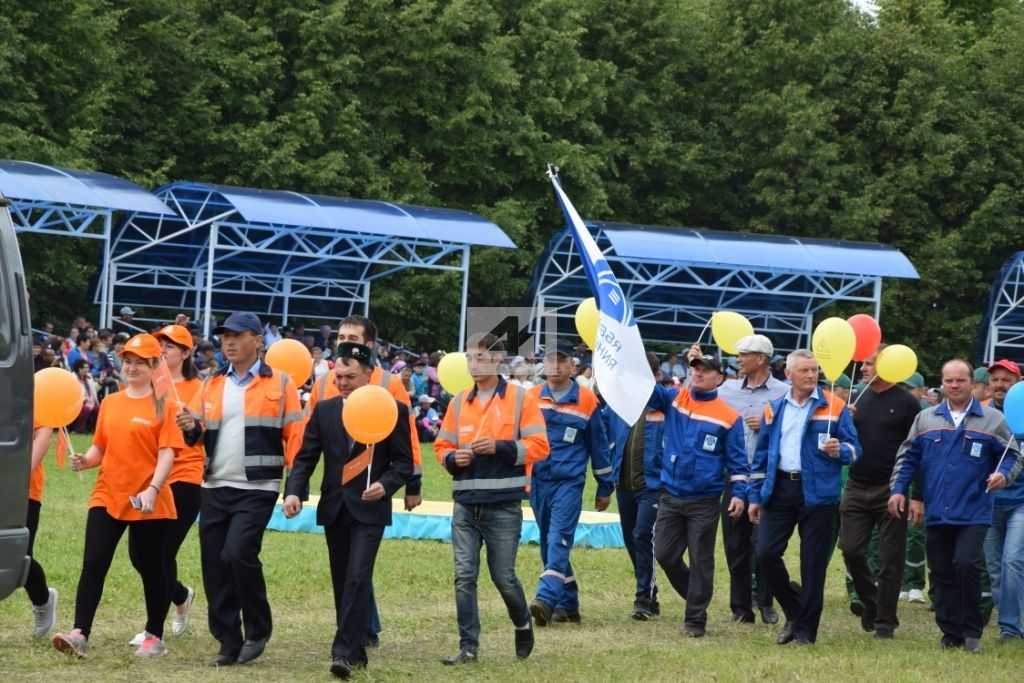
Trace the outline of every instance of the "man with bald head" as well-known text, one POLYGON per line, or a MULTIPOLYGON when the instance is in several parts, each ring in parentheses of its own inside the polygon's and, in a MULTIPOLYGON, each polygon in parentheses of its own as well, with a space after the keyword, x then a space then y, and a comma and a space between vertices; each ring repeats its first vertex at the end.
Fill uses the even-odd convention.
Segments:
POLYGON ((942 378, 945 400, 936 407, 920 412, 899 451, 890 484, 889 513, 899 519, 905 514, 907 493, 912 479, 919 478, 925 507, 926 550, 936 596, 935 605, 936 621, 942 632, 940 647, 945 650, 963 647, 971 653, 981 653, 980 639, 984 624, 981 607, 981 585, 980 564, 984 539, 993 517, 993 491, 1004 488, 1016 478, 1022 464, 1018 446, 1002 413, 981 403, 972 394, 972 368, 965 360, 953 359, 942 365, 942 378))

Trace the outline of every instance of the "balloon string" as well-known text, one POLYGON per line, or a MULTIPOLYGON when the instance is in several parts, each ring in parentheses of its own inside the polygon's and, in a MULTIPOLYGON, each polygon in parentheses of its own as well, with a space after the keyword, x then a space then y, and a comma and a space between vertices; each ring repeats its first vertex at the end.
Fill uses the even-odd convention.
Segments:
MULTIPOLYGON (((830 430, 831 426, 832 410, 832 397, 830 396, 828 403, 828 415, 827 426, 826 441, 831 438, 831 434, 830 430)), ((834 381, 830 381, 830 394, 834 394, 834 388, 835 384, 834 381)))
POLYGON ((865 386, 863 390, 859 392, 857 396, 852 403, 850 407, 855 407, 857 403, 863 395, 867 393, 867 390, 874 381, 878 377, 877 373, 865 386))
POLYGON ((700 333, 696 342, 697 347, 698 345, 699 347, 703 339, 703 336, 708 329, 711 325, 714 316, 712 315, 708 320, 706 324, 700 333))
MULTIPOLYGON (((73 445, 71 441, 69 433, 66 425, 60 428, 62 432, 67 443, 69 452, 72 456, 76 455, 74 449, 73 445)), ((78 474, 81 482, 85 479, 81 470, 78 470, 78 474)))

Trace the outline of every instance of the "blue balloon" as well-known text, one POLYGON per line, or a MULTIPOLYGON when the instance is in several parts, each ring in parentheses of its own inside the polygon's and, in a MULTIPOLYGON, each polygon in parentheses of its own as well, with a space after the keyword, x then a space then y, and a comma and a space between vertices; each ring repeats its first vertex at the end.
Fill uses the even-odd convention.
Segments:
POLYGON ((1012 432, 1016 434, 1024 433, 1024 382, 1018 382, 1011 387, 1007 393, 1003 403, 1004 413, 1006 419, 1012 432))

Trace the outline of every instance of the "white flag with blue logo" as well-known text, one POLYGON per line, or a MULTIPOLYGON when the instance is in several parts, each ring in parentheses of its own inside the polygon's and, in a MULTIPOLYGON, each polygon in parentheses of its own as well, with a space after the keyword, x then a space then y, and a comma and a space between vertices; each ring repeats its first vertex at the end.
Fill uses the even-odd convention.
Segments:
POLYGON ((608 263, 560 185, 555 169, 549 168, 548 174, 551 179, 560 204, 573 230, 575 243, 600 312, 596 346, 593 350, 594 377, 601 394, 615 413, 630 425, 634 424, 643 414, 655 386, 655 380, 646 356, 644 346, 630 306, 608 263))

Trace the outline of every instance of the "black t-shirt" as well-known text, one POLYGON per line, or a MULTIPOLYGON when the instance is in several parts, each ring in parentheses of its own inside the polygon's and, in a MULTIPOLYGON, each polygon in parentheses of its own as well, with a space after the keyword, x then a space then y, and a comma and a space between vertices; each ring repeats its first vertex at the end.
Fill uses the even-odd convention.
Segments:
POLYGON ((849 478, 863 484, 876 485, 890 482, 898 450, 908 435, 916 417, 921 411, 918 399, 898 385, 878 394, 870 387, 864 390, 856 405, 856 414, 853 419, 862 449, 862 456, 850 467, 849 478))

